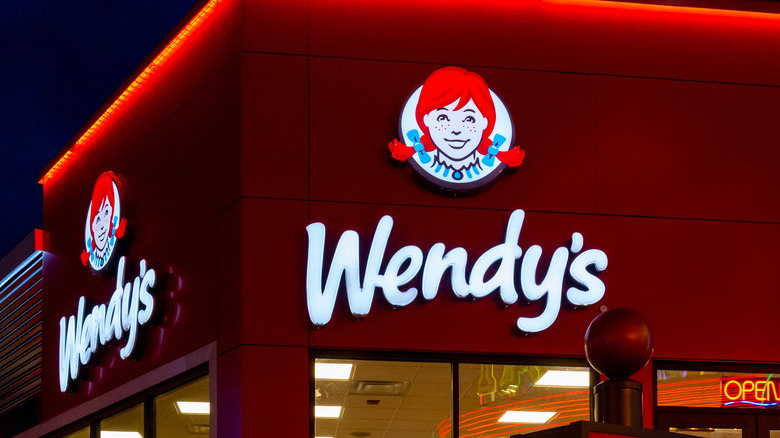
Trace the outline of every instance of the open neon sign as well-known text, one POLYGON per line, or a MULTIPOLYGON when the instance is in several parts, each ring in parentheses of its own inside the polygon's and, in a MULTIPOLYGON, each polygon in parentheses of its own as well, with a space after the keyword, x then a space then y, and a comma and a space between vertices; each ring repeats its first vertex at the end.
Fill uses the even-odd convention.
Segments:
POLYGON ((723 383, 721 393, 723 402, 723 406, 736 407, 774 407, 780 405, 780 381, 767 379, 731 379, 723 383))
POLYGON ((540 315, 530 318, 521 316, 517 321, 517 328, 524 332, 540 332, 550 327, 557 318, 563 299, 576 306, 585 306, 597 303, 605 294, 605 284, 595 275, 607 269, 607 255, 597 248, 582 251, 584 240, 580 233, 573 233, 570 247, 559 247, 554 251, 546 273, 540 282, 536 281, 539 262, 543 252, 541 246, 533 245, 524 252, 518 242, 525 215, 524 210, 516 210, 511 214, 507 227, 504 242, 492 247, 479 256, 467 276, 467 250, 459 247, 447 251, 444 243, 435 243, 425 256, 419 247, 412 245, 406 246, 395 252, 387 263, 384 273, 380 272, 393 222, 390 216, 383 216, 377 226, 367 259, 362 284, 360 280, 359 234, 351 230, 345 231, 340 237, 323 287, 323 266, 326 227, 321 223, 312 223, 307 228, 309 242, 306 286, 308 311, 313 324, 323 326, 329 322, 332 316, 341 279, 345 278, 347 298, 351 314, 356 317, 364 317, 369 313, 376 288, 381 288, 385 298, 392 306, 401 307, 409 305, 420 295, 428 302, 436 297, 443 276, 449 270, 453 293, 460 298, 482 298, 497 290, 502 301, 507 305, 517 303, 519 296, 515 283, 519 259, 519 281, 522 293, 528 301, 533 302, 546 298, 546 307, 540 315), (421 292, 416 287, 400 288, 413 280, 421 272, 421 292), (568 288, 564 295, 563 287, 567 271, 576 285, 568 288), (492 266, 498 267, 490 276, 492 266))

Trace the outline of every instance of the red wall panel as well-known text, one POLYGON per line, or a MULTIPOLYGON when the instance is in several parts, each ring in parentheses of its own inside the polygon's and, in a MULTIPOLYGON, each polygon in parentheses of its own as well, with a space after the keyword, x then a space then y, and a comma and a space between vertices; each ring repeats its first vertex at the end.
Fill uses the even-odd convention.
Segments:
POLYGON ((308 321, 305 309, 304 278, 301 273, 305 268, 305 230, 308 213, 307 203, 303 201, 280 200, 248 198, 240 201, 237 206, 231 207, 230 215, 233 219, 226 222, 220 235, 227 237, 227 244, 223 246, 226 258, 220 273, 229 286, 219 291, 218 323, 219 327, 219 348, 220 353, 242 344, 286 345, 306 346, 308 342, 308 321), (229 266, 232 261, 240 266, 229 266))
POLYGON ((362 2, 359 8, 348 0, 310 2, 310 54, 320 56, 371 59, 556 71, 777 85, 776 59, 768 54, 778 52, 778 16, 771 14, 754 14, 724 11, 718 12, 614 2, 567 0, 494 1, 487 3, 476 3, 464 0, 419 2, 411 0, 389 3, 380 1, 362 2))
POLYGON ((773 201, 780 190, 780 178, 776 177, 780 164, 780 155, 777 150, 775 119, 780 112, 780 92, 777 88, 648 79, 600 77, 598 83, 598 145, 599 207, 601 212, 632 215, 774 222, 780 221, 780 212, 773 201))
POLYGON ((308 350, 302 347, 242 346, 219 356, 217 363, 219 393, 217 403, 218 407, 216 416, 220 435, 237 436, 254 436, 258 435, 304 437, 309 435, 309 373, 308 350))
POLYGON ((644 314, 656 333, 656 358, 722 361, 777 362, 780 356, 772 346, 772 330, 771 303, 774 295, 769 278, 777 262, 776 245, 780 238, 780 228, 771 224, 750 224, 713 221, 646 219, 613 217, 602 219, 603 229, 610 231, 602 233, 605 249, 610 256, 609 281, 604 303, 610 307, 630 307, 644 314))
POLYGON ((242 98, 241 105, 241 168, 242 194, 246 196, 303 199, 308 196, 307 175, 308 149, 308 62, 306 58, 298 56, 275 55, 244 53, 241 57, 242 74, 241 79, 242 98))

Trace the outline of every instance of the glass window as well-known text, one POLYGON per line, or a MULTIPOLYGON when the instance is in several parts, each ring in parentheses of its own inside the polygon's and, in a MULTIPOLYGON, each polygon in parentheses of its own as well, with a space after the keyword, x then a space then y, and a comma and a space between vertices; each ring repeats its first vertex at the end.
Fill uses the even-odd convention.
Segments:
POLYGON ((780 408, 780 375, 774 374, 720 372, 706 371, 674 370, 657 370, 657 398, 659 406, 705 407, 718 408, 723 407, 740 408, 780 408))
POLYGON ((315 363, 315 437, 352 438, 356 437, 417 438, 450 437, 449 421, 452 403, 452 373, 450 363, 352 360, 339 360, 317 359, 315 363))
POLYGON ((461 437, 503 437, 563 425, 575 421, 588 420, 590 416, 590 370, 586 367, 566 367, 479 363, 457 363, 458 381, 454 383, 452 372, 453 363, 356 360, 315 359, 315 437, 347 438, 381 436, 388 438, 448 438, 452 436, 452 418, 458 418, 457 426, 461 437), (453 415, 452 389, 458 386, 457 412, 453 415))
POLYGON ((100 422, 100 438, 143 438, 144 426, 144 407, 142 403, 105 419, 100 422))
POLYGON ((189 434, 209 434, 210 422, 209 383, 208 375, 187 384, 155 398, 156 434, 157 438, 174 438, 192 436, 189 434))
POLYGON ((588 420, 590 416, 589 390, 590 386, 590 372, 588 367, 561 367, 526 365, 475 363, 476 364, 459 364, 459 426, 460 436, 479 437, 507 437, 514 434, 529 432, 567 424, 574 421, 588 420))
MULTIPOLYGON (((90 419, 97 430, 99 438, 143 438, 145 430, 154 429, 154 438, 183 438, 195 435, 208 436, 210 432, 209 376, 205 375, 159 395, 146 394, 143 402, 119 413, 103 419, 94 418, 90 419), (144 412, 152 413, 145 418, 144 412)), ((90 426, 69 434, 56 436, 66 438, 91 438, 90 426)), ((139 398, 145 394, 138 394, 139 398)))

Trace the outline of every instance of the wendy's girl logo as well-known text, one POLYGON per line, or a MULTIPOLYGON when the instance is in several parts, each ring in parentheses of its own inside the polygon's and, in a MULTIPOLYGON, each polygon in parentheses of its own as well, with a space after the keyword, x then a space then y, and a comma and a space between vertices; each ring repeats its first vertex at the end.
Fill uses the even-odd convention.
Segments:
POLYGON ((122 185, 119 179, 113 172, 107 171, 99 176, 94 187, 90 204, 88 209, 84 233, 85 249, 82 253, 81 258, 83 264, 88 266, 94 275, 101 275, 107 272, 116 252, 118 241, 125 235, 127 220, 121 216, 121 212, 123 197, 122 185))
POLYGON ((394 159, 409 163, 416 173, 436 186, 450 192, 468 192, 483 188, 494 180, 507 167, 514 168, 522 164, 525 152, 516 146, 512 147, 514 140, 514 129, 510 114, 502 101, 487 85, 481 76, 458 67, 445 67, 434 72, 409 97, 404 105, 400 119, 400 134, 402 141, 396 139, 388 144, 394 159))

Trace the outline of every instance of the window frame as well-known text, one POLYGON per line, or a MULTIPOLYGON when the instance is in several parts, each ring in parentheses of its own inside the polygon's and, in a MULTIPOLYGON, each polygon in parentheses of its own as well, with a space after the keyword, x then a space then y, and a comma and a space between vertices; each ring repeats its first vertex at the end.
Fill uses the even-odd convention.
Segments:
MULTIPOLYGON (((724 407, 696 407, 674 406, 658 406, 658 370, 678 370, 770 374, 778 370, 778 366, 770 364, 737 363, 721 362, 676 361, 668 360, 652 360, 653 427, 657 429, 667 424, 669 418, 676 419, 680 415, 689 417, 698 415, 712 417, 716 416, 729 418, 754 417, 760 422, 762 417, 780 417, 780 409, 763 409, 724 407), (658 416, 663 417, 660 422, 658 416)), ((748 427, 748 433, 756 434, 756 425, 748 427)), ((735 420, 735 423, 743 420, 735 420)))
POLYGON ((100 422, 105 419, 137 405, 143 404, 144 416, 143 438, 156 438, 156 422, 155 401, 156 397, 208 375, 210 379, 216 377, 209 374, 209 363, 204 363, 192 369, 164 381, 112 405, 99 410, 88 416, 50 433, 43 435, 42 438, 61 438, 78 431, 88 426, 90 430, 90 438, 100 438, 100 422))
MULTIPOLYGON (((471 353, 449 353, 410 351, 388 351, 337 349, 309 349, 309 423, 310 437, 315 437, 315 419, 314 414, 316 382, 314 376, 315 363, 317 359, 394 361, 403 362, 427 362, 446 363, 450 364, 452 382, 452 395, 451 418, 459 418, 460 413, 459 406, 459 364, 484 364, 511 365, 521 363, 525 365, 587 367, 590 373, 590 383, 588 393, 590 421, 593 421, 593 388, 600 380, 600 375, 590 366, 585 357, 499 354, 471 353)), ((453 424, 451 438, 459 438, 459 426, 453 424)))

